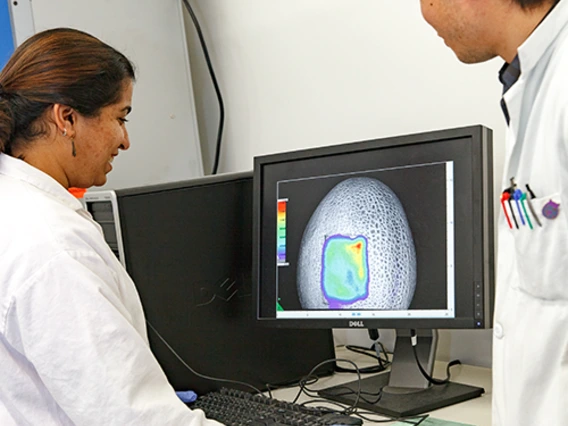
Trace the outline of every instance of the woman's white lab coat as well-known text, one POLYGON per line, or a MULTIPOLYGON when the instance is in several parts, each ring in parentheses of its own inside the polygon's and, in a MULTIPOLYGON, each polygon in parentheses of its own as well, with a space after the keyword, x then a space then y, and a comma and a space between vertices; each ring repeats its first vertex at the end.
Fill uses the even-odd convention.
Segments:
POLYGON ((519 229, 509 227, 502 210, 499 221, 498 272, 494 325, 493 370, 493 425, 536 426, 568 426, 568 0, 563 0, 555 8, 518 50, 522 75, 504 96, 511 119, 507 137, 505 172, 502 189, 508 188, 512 177, 520 190, 527 191, 525 185, 529 184, 536 197, 531 202, 543 226, 532 220, 533 229, 519 222, 519 229), (558 216, 553 219, 546 218, 541 211, 551 200, 559 205, 558 216))
POLYGON ((205 419, 202 411, 191 411, 179 400, 149 348, 143 312, 134 284, 104 240, 100 227, 73 196, 52 178, 21 160, 0 153, 0 384, 0 425, 159 425, 214 426, 220 423, 205 419))

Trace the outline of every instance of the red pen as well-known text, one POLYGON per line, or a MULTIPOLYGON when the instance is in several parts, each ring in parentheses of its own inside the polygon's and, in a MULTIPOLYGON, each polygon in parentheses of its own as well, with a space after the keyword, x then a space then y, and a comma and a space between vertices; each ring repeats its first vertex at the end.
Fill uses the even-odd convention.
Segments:
POLYGON ((508 201, 511 195, 510 194, 507 189, 506 190, 502 192, 501 199, 501 203, 507 222, 511 230, 513 227, 506 208, 505 201, 508 201))

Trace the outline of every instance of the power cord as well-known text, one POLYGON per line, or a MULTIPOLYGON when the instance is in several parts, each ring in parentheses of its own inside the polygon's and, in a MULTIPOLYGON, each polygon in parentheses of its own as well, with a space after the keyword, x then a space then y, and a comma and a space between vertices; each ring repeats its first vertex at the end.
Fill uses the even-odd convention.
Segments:
POLYGON ((454 360, 448 363, 446 370, 446 375, 447 375, 445 379, 436 379, 430 376, 425 370, 422 366, 419 360, 416 348, 417 344, 417 337, 416 330, 412 329, 410 330, 411 336, 411 343, 415 359, 418 367, 421 373, 426 379, 430 383, 434 385, 443 385, 449 383, 450 379, 450 368, 455 365, 459 365, 462 363, 458 360, 454 360))
MULTIPOLYGON (((385 358, 379 357, 375 354, 375 350, 373 346, 369 348, 361 346, 353 345, 345 345, 345 348, 350 351, 361 354, 374 359, 378 361, 378 365, 375 365, 367 367, 359 368, 359 372, 362 374, 367 374, 378 373, 386 370, 390 366, 390 362, 388 359, 388 355, 384 348, 384 346, 379 342, 381 348, 381 352, 385 354, 385 358)), ((335 368, 335 372, 344 373, 354 373, 357 372, 353 369, 346 368, 336 365, 335 368)))
POLYGON ((330 363, 345 362, 351 364, 354 368, 357 374, 358 389, 354 392, 356 396, 354 403, 349 408, 345 410, 344 414, 351 414, 356 407, 359 401, 362 392, 361 387, 361 376, 359 370, 357 366, 352 360, 334 358, 332 359, 324 360, 311 369, 307 376, 302 379, 299 384, 300 388, 297 394, 292 403, 296 403, 301 395, 303 393, 310 397, 314 397, 314 395, 310 394, 311 390, 307 386, 314 383, 315 378, 317 382, 317 378, 314 373, 322 366, 330 363))
POLYGON ((220 382, 236 384, 250 388, 254 390, 258 394, 262 394, 262 391, 258 389, 254 386, 244 382, 227 379, 219 378, 202 374, 196 371, 184 361, 182 357, 176 352, 162 336, 152 325, 147 319, 146 321, 148 326, 161 341, 180 362, 191 372, 195 375, 204 379, 209 380, 220 382))
MULTIPOLYGON (((361 390, 361 376, 358 372, 358 368, 356 364, 349 360, 333 358, 323 361, 312 368, 308 375, 302 378, 297 382, 299 386, 299 390, 293 402, 296 403, 301 395, 303 393, 311 397, 308 386, 318 381, 319 377, 314 373, 322 366, 330 363, 343 362, 349 363, 353 365, 358 376, 359 389, 355 392, 357 397, 353 405, 345 411, 354 411, 361 394, 365 394, 361 390)), ((253 389, 258 394, 262 394, 262 391, 258 389, 254 386, 244 382, 205 375, 198 372, 186 363, 183 359, 150 322, 146 320, 148 326, 159 339, 182 364, 186 368, 195 375, 204 379, 220 382, 236 384, 253 389)), ((267 391, 271 399, 272 397, 271 386, 267 386, 267 391)))
MULTIPOLYGON (((381 372, 386 370, 390 364, 388 355, 383 345, 379 340, 379 331, 376 329, 369 329, 368 332, 373 343, 370 348, 354 345, 345 345, 345 348, 349 350, 372 358, 378 361, 378 365, 363 368, 359 368, 360 374, 365 374, 381 372), (381 357, 381 353, 385 354, 385 358, 381 357), (368 352, 374 350, 374 354, 368 352)), ((352 369, 343 368, 336 364, 335 368, 335 372, 355 373, 356 371, 352 369)))
POLYGON ((182 0, 184 5, 189 13, 197 32, 204 55, 212 82, 214 86, 219 106, 219 121, 216 146, 215 156, 211 174, 213 175, 217 174, 219 163, 225 116, 225 108, 223 99, 212 64, 204 37, 198 20, 188 0, 182 0))
POLYGON ((368 329, 368 332, 369 336, 373 342, 373 346, 377 355, 377 358, 379 362, 379 364, 382 369, 382 370, 386 369, 382 361, 382 359, 380 355, 381 353, 381 347, 383 352, 384 352, 384 348, 380 342, 379 341, 380 336, 379 333, 378 329, 368 329))
MULTIPOLYGON (((314 373, 321 367, 329 363, 333 363, 344 362, 353 365, 353 370, 357 375, 358 387, 356 391, 346 387, 346 394, 355 394, 355 401, 349 406, 339 403, 334 403, 343 409, 339 413, 347 415, 354 415, 364 420, 371 421, 376 423, 391 422, 397 420, 414 425, 418 425, 424 421, 429 415, 417 416, 413 418, 388 418, 388 416, 381 415, 387 419, 372 419, 368 417, 369 414, 376 415, 376 413, 358 410, 357 406, 360 400, 369 404, 374 404, 380 400, 382 396, 382 390, 376 393, 366 392, 361 389, 361 371, 352 360, 333 358, 321 362, 311 369, 307 376, 303 377, 298 384, 300 388, 292 403, 297 403, 300 396, 304 394, 313 399, 305 402, 300 405, 308 405, 323 401, 327 403, 333 403, 335 402, 327 400, 317 400, 317 391, 309 389, 309 386, 317 382, 320 378, 314 373), (372 395, 376 398, 373 400, 369 399, 372 395)), ((235 384, 253 389, 258 394, 262 394, 262 391, 251 385, 245 382, 220 378, 206 375, 199 373, 186 363, 183 359, 147 319, 146 324, 159 339, 182 364, 182 365, 195 375, 204 379, 220 382, 235 384)), ((320 410, 329 412, 339 412, 338 411, 323 407, 318 407, 320 410)), ((272 398, 271 390, 268 386, 269 397, 272 398)))

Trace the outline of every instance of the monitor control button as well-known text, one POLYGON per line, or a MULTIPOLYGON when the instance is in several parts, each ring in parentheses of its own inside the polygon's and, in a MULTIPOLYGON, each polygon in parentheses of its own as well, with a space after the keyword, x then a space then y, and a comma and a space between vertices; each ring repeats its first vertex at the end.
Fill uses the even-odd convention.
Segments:
POLYGON ((504 335, 503 327, 502 327, 500 323, 495 323, 494 328, 494 336, 499 339, 501 339, 504 335))

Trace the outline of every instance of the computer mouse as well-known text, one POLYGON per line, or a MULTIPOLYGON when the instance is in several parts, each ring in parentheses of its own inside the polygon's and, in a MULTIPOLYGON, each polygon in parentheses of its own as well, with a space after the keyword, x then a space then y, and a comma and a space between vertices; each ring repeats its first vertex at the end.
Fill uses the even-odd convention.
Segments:
POLYGON ((328 413, 322 416, 322 420, 323 420, 330 425, 353 425, 358 426, 363 424, 363 420, 359 418, 349 416, 338 413, 328 413))

